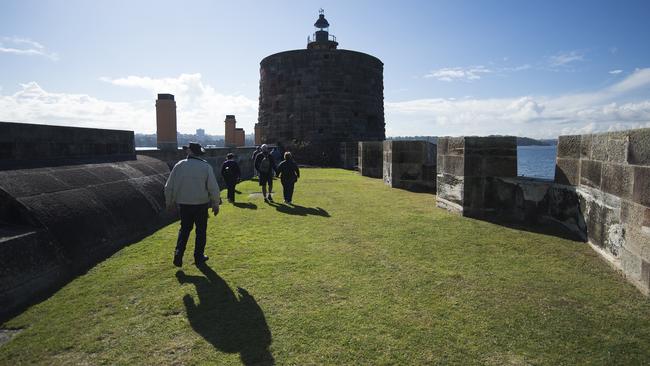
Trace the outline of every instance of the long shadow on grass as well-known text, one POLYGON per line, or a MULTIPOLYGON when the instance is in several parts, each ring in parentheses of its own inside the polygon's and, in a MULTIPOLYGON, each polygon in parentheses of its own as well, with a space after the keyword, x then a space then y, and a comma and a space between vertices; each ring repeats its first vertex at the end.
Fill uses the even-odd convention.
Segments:
POLYGON ((193 329, 217 349, 222 352, 231 353, 239 353, 243 365, 274 365, 274 359, 269 349, 272 341, 272 337, 263 312, 252 295, 242 288, 237 288, 237 295, 233 292, 226 282, 220 277, 207 265, 202 265, 198 267, 205 276, 190 276, 181 271, 176 272, 176 276, 180 284, 190 283, 195 285, 198 297, 198 304, 192 296, 186 294, 183 299, 186 309, 188 319, 193 329))
POLYGON ((233 204, 235 207, 249 209, 256 209, 258 208, 256 204, 248 202, 245 203, 235 202, 233 204))
POLYGON ((326 217, 331 217, 329 213, 325 210, 319 207, 311 208, 293 204, 289 205, 285 204, 272 203, 272 202, 268 205, 274 206, 277 211, 287 214, 304 216, 311 215, 326 217))

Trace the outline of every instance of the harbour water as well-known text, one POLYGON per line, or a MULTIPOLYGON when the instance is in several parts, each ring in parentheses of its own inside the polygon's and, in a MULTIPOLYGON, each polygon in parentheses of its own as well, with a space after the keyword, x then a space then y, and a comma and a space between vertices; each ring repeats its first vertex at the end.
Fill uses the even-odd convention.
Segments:
POLYGON ((554 180, 555 162, 557 148, 554 144, 553 146, 518 146, 518 175, 522 176, 554 180))

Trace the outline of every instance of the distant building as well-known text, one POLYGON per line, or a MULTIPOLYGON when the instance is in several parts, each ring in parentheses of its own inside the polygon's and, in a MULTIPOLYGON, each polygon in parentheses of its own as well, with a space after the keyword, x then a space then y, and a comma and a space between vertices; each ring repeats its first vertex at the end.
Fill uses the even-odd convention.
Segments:
POLYGON ((226 115, 225 124, 225 147, 234 147, 245 146, 245 133, 243 128, 236 128, 236 120, 234 115, 226 115))
POLYGON ((369 141, 379 141, 385 138, 384 102, 383 97, 383 63, 377 58, 361 52, 337 49, 339 43, 328 31, 329 24, 321 10, 319 17, 314 25, 317 29, 313 37, 308 38, 307 49, 287 51, 274 54, 263 59, 260 64, 260 89, 258 122, 255 127, 256 144, 262 143, 277 144, 296 153, 296 157, 300 162, 337 166, 341 164, 339 150, 342 142, 369 141))
POLYGON ((204 138, 205 136, 205 130, 203 129, 197 129, 196 132, 196 136, 199 138, 204 138))

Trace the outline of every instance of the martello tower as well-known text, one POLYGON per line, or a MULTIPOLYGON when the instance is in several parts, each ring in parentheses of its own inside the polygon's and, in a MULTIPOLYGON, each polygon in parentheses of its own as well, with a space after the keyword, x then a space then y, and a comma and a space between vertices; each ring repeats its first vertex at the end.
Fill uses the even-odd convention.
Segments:
POLYGON ((256 129, 260 142, 281 145, 295 152, 300 162, 330 165, 337 165, 339 142, 382 140, 385 138, 385 127, 383 101, 383 63, 377 58, 361 52, 338 49, 336 38, 329 33, 329 24, 321 10, 315 25, 316 30, 313 36, 308 37, 307 49, 287 51, 271 55, 263 59, 260 64, 260 90, 258 123, 256 129))

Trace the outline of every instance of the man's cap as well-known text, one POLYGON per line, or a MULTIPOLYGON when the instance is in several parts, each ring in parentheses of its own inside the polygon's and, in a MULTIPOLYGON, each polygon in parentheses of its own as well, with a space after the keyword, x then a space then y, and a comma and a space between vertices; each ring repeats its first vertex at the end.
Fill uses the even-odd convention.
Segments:
POLYGON ((196 142, 191 142, 186 146, 182 146, 183 150, 187 150, 188 149, 195 155, 201 155, 205 154, 205 150, 201 145, 200 143, 196 142))

